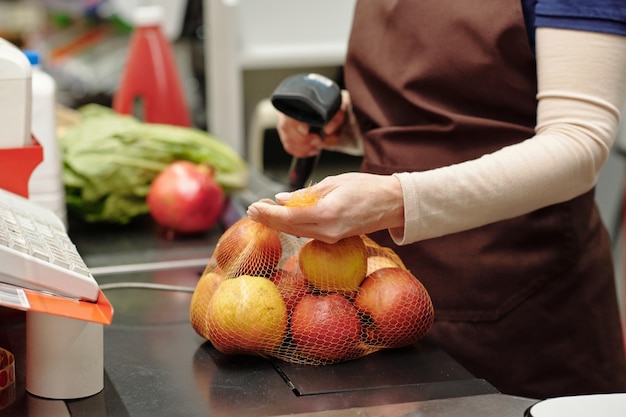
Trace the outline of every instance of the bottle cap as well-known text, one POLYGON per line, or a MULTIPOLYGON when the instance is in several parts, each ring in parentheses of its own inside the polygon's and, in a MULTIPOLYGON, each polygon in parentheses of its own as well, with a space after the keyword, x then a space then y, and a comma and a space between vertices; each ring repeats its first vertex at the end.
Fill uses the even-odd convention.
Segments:
POLYGON ((25 50, 23 51, 26 56, 31 64, 31 65, 35 66, 40 64, 40 55, 38 51, 32 50, 25 50))
POLYGON ((156 5, 150 6, 140 6, 135 9, 133 13, 133 22, 135 26, 150 26, 161 25, 163 21, 164 17, 164 12, 162 6, 156 5))

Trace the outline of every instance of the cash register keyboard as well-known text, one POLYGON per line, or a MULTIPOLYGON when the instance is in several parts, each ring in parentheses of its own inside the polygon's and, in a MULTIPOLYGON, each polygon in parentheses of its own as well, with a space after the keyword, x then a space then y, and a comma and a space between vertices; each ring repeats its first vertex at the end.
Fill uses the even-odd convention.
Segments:
POLYGON ((96 301, 99 293, 98 285, 69 236, 62 220, 52 211, 16 194, 0 189, 0 282, 56 295, 84 300, 96 301))

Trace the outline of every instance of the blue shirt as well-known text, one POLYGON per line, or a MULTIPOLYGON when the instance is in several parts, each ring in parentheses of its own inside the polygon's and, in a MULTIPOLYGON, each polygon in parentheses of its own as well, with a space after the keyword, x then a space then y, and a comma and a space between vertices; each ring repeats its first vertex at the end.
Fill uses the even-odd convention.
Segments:
POLYGON ((526 24, 531 45, 534 49, 535 37, 534 33, 536 27, 547 27, 582 30, 615 34, 626 36, 626 0, 521 0, 526 24))

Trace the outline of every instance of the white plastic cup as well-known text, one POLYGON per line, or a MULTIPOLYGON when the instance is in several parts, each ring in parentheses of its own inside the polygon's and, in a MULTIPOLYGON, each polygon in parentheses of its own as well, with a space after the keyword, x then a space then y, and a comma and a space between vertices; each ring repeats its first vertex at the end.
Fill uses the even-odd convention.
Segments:
POLYGON ((49 399, 77 399, 92 396, 102 391, 104 387, 103 340, 103 325, 101 324, 30 311, 26 315, 26 390, 33 395, 49 399))

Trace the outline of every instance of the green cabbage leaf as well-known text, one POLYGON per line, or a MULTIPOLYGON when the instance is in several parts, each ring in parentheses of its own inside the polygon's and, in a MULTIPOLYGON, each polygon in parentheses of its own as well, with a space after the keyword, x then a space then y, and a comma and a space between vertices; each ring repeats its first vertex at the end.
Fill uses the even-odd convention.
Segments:
POLYGON ((174 161, 183 160, 210 165, 214 170, 214 178, 227 195, 245 188, 248 182, 248 171, 246 163, 230 146, 202 130, 171 125, 144 123, 129 115, 120 115, 109 108, 95 104, 89 104, 79 109, 80 121, 68 129, 59 139, 63 157, 63 178, 69 215, 77 216, 88 222, 105 222, 126 224, 136 217, 148 213, 146 198, 151 183, 158 174, 174 161))

